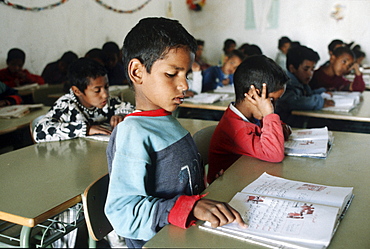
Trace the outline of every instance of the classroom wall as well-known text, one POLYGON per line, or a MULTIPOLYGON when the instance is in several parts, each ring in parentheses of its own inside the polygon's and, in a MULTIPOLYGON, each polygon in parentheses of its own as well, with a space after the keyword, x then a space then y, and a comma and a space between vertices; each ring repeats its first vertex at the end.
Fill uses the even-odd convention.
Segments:
MULTIPOLYGON (((234 38, 240 46, 244 42, 257 44, 267 56, 274 58, 277 52, 277 42, 280 37, 285 35, 315 49, 321 56, 320 64, 328 59, 327 46, 330 41, 336 38, 349 42, 353 40, 360 44, 370 58, 370 32, 367 32, 367 24, 370 20, 370 0, 279 0, 279 7, 278 27, 274 29, 265 29, 249 30, 245 29, 246 0, 208 0, 202 10, 198 12, 188 10, 185 0, 152 0, 149 4, 139 11, 131 14, 120 14, 104 8, 93 0, 71 0, 53 9, 36 12, 17 10, 0 3, 0 14, 1 18, 0 27, 0 68, 5 67, 6 54, 9 49, 15 47, 23 48, 27 55, 25 67, 32 72, 40 74, 47 63, 58 59, 66 50, 71 50, 82 56, 90 49, 94 47, 101 47, 105 41, 114 41, 121 46, 124 36, 141 18, 149 16, 166 16, 168 4, 172 2, 172 10, 173 18, 178 19, 194 36, 205 40, 204 56, 215 65, 219 60, 222 51, 223 41, 228 38, 234 38), (338 22, 329 16, 337 3, 344 5, 344 19, 338 22)), ((118 9, 133 9, 145 2, 145 0, 103 0, 103 2, 109 4, 118 9)), ((59 2, 56 0, 10 0, 11 2, 33 7, 45 6, 51 2, 59 2)), ((261 2, 271 0, 252 0, 261 2)))

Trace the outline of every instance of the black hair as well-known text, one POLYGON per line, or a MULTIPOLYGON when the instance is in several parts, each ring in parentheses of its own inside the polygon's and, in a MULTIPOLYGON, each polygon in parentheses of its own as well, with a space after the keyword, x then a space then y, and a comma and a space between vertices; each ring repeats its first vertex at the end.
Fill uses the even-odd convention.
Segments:
POLYGON ((236 44, 235 40, 231 39, 226 39, 224 42, 223 50, 225 54, 227 53, 227 49, 232 45, 236 45, 236 44))
POLYGON ((243 61, 244 60, 246 56, 244 55, 242 51, 238 50, 234 49, 236 50, 232 50, 228 55, 228 58, 230 58, 234 56, 238 57, 239 59, 243 61))
POLYGON ((350 55, 354 59, 356 58, 354 53, 350 48, 346 46, 341 46, 343 47, 339 47, 335 49, 334 48, 333 55, 336 57, 338 57, 344 54, 346 54, 350 55))
POLYGON ((105 65, 107 61, 107 56, 105 52, 101 49, 97 48, 94 48, 90 50, 85 54, 86 59, 87 58, 91 58, 89 59, 97 60, 101 61, 105 65))
POLYGON ((284 36, 282 37, 278 40, 278 48, 279 50, 282 46, 283 48, 283 45, 287 43, 291 43, 292 42, 288 37, 284 36))
POLYGON ((139 60, 146 68, 147 72, 151 74, 151 69, 155 61, 163 59, 170 49, 179 48, 184 48, 189 49, 189 51, 195 54, 198 47, 195 38, 190 34, 187 31, 177 20, 173 20, 161 17, 160 18, 154 17, 141 19, 131 30, 127 35, 124 40, 122 51, 123 51, 123 62, 125 69, 126 77, 130 86, 132 87, 132 82, 128 74, 128 65, 131 60, 135 58, 139 60))
POLYGON ((198 47, 199 45, 204 46, 204 43, 206 43, 202 40, 198 39, 196 40, 198 47))
POLYGON ((298 69, 301 64, 302 64, 304 60, 314 61, 316 63, 318 62, 320 58, 318 53, 310 48, 300 45, 302 46, 297 46, 292 48, 288 50, 286 63, 286 67, 289 71, 289 65, 293 65, 294 69, 298 69))
POLYGON ((344 45, 344 42, 343 41, 338 39, 335 39, 331 41, 328 46, 328 50, 332 52, 335 48, 337 45, 344 45))
POLYGON ((10 61, 17 59, 21 59, 24 63, 25 62, 25 58, 26 56, 24 51, 18 48, 13 48, 8 51, 6 63, 7 62, 9 65, 10 61))
POLYGON ((357 58, 366 57, 366 53, 361 50, 355 49, 356 50, 352 50, 355 55, 356 60, 357 58))
POLYGON ((252 44, 247 46, 246 46, 243 51, 245 56, 260 55, 264 54, 262 52, 262 51, 259 46, 255 45, 256 44, 252 44))
POLYGON ((267 94, 283 89, 286 83, 289 79, 287 75, 283 69, 271 59, 263 55, 255 55, 248 57, 239 65, 234 74, 234 84, 236 99, 236 103, 240 103, 245 98, 244 94, 248 92, 251 85, 254 85, 256 89, 262 90, 262 84, 266 82, 267 88, 267 94))
POLYGON ((77 53, 76 55, 75 53, 71 51, 68 51, 64 53, 60 59, 60 61, 61 61, 67 64, 68 65, 69 65, 74 61, 78 59, 77 53))
POLYGON ((70 86, 75 86, 82 92, 84 92, 87 87, 90 83, 90 79, 95 79, 101 76, 103 76, 107 75, 107 71, 103 65, 102 65, 98 62, 92 59, 86 58, 81 58, 71 63, 68 70, 68 78, 70 86))
POLYGON ((119 46, 114 42, 112 41, 108 42, 107 42, 102 46, 102 50, 106 53, 113 53, 118 55, 120 52, 119 46))

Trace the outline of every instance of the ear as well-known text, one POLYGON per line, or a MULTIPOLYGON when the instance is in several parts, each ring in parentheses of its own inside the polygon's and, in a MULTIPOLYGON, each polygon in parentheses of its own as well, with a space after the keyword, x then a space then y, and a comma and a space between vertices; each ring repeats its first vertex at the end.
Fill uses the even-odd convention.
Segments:
POLYGON ((130 61, 128 65, 128 74, 130 78, 131 81, 135 84, 141 84, 143 76, 146 71, 146 69, 144 65, 139 60, 135 58, 130 61))
POLYGON ((84 93, 79 90, 76 86, 73 86, 71 87, 73 92, 76 96, 80 96, 84 94, 84 93))

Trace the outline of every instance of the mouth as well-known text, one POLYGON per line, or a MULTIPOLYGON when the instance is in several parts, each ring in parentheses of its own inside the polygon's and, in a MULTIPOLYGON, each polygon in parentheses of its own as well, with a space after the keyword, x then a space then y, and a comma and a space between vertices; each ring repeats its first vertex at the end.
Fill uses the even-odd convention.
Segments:
POLYGON ((184 99, 184 95, 176 97, 175 96, 174 100, 177 105, 178 103, 178 105, 183 103, 184 99))
POLYGON ((104 101, 100 104, 103 106, 105 106, 107 103, 107 101, 104 101))

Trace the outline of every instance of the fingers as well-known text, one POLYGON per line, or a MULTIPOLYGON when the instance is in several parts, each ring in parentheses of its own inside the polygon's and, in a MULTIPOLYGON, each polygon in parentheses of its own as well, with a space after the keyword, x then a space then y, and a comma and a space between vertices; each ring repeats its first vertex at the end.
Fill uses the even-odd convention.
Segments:
POLYGON ((194 208, 193 213, 196 218, 202 220, 209 221, 212 227, 216 227, 225 225, 231 223, 235 221, 243 227, 245 224, 238 212, 226 203, 206 199, 202 199, 197 202, 194 208))
POLYGON ((110 124, 113 130, 120 122, 122 122, 124 118, 122 116, 116 115, 114 116, 112 116, 110 122, 110 124))
POLYGON ((266 83, 263 83, 262 86, 262 93, 261 98, 263 98, 263 99, 267 97, 267 88, 266 83))
POLYGON ((97 125, 94 125, 89 128, 87 136, 88 135, 95 135, 95 134, 110 135, 111 133, 111 131, 101 126, 97 125))

